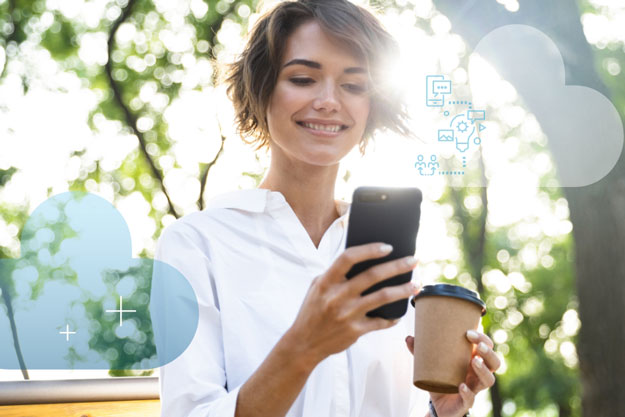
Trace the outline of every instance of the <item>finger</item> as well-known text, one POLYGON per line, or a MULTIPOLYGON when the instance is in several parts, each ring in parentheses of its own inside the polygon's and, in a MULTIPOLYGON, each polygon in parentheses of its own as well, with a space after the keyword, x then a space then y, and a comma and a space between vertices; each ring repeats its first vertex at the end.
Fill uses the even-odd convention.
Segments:
POLYGON ((400 285, 395 285, 383 288, 361 297, 356 302, 355 310, 364 313, 386 304, 396 301, 408 298, 419 291, 419 287, 411 282, 400 285))
POLYGON ((476 386, 470 387, 474 392, 478 392, 483 389, 491 387, 495 381, 495 376, 486 366, 483 359, 479 356, 475 356, 472 360, 471 364, 479 380, 478 384, 476 386))
POLYGON ((379 258, 386 256, 392 251, 392 246, 381 242, 355 246, 346 249, 332 264, 325 275, 329 277, 329 279, 335 282, 339 282, 345 279, 345 276, 354 265, 365 260, 379 258))
POLYGON ((359 295, 372 286, 386 279, 411 271, 416 267, 417 261, 413 256, 408 256, 379 264, 369 268, 366 270, 355 276, 349 281, 350 291, 353 294, 359 295))
POLYGON ((406 341, 406 345, 411 354, 414 354, 414 337, 412 336, 407 336, 405 340, 406 341))
POLYGON ((475 393, 469 389, 469 388, 466 384, 462 383, 461 383, 459 387, 459 393, 461 398, 463 402, 463 407, 466 411, 467 412, 473 405, 475 398, 475 393))
POLYGON ((501 366, 501 361, 498 355, 494 352, 492 348, 488 347, 486 343, 480 342, 477 347, 477 352, 483 359, 486 365, 490 371, 495 371, 501 366))
POLYGON ((482 333, 472 330, 468 330, 466 334, 467 339, 472 343, 474 344, 478 344, 481 342, 485 343, 488 347, 493 348, 494 344, 492 340, 486 335, 482 333))

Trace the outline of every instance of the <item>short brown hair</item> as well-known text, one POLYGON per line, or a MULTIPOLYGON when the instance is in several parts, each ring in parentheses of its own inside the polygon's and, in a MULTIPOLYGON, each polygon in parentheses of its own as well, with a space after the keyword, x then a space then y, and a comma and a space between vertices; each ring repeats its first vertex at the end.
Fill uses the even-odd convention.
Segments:
POLYGON ((277 80, 288 37, 302 24, 311 21, 316 21, 328 35, 338 40, 365 60, 371 85, 371 108, 360 149, 363 154, 368 140, 378 128, 385 128, 407 135, 411 135, 405 123, 407 116, 405 105, 399 93, 388 87, 384 80, 383 65, 398 54, 399 48, 396 41, 382 26, 376 17, 365 9, 346 0, 298 0, 282 2, 261 17, 254 27, 239 59, 229 66, 229 72, 226 79, 227 93, 234 106, 238 132, 246 143, 257 144, 256 150, 269 145, 270 138, 266 116, 267 108, 277 80))

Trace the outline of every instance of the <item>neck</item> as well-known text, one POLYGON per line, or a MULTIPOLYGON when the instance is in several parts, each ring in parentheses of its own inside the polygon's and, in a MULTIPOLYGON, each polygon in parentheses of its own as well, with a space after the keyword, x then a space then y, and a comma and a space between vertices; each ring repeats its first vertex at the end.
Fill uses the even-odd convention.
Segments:
POLYGON ((287 157, 275 147, 272 147, 272 154, 270 168, 265 178, 258 187, 281 192, 317 246, 324 232, 335 219, 339 217, 334 198, 334 190, 339 164, 327 166, 322 166, 307 164, 287 157))

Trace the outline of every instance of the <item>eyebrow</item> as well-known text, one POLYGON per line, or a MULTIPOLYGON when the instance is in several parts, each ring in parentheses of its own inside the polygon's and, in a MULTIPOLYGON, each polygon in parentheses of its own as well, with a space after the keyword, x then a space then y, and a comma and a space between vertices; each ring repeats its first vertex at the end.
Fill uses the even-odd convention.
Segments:
MULTIPOLYGON (((282 68, 294 65, 303 65, 315 69, 321 69, 322 65, 317 62, 305 59, 293 59, 285 64, 282 68)), ((367 71, 362 67, 349 67, 344 69, 344 73, 351 74, 363 74, 367 71)))

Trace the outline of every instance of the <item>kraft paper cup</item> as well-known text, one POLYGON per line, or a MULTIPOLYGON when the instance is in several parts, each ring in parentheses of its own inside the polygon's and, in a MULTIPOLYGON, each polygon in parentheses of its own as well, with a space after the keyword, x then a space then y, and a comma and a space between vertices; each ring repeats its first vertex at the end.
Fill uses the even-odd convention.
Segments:
POLYGON ((457 393, 459 384, 465 381, 472 354, 473 346, 466 337, 466 331, 478 329, 481 317, 486 313, 485 304, 480 298, 478 294, 462 287, 448 284, 427 285, 410 301, 415 309, 414 362, 414 385, 421 389, 431 392, 446 393, 457 393))

